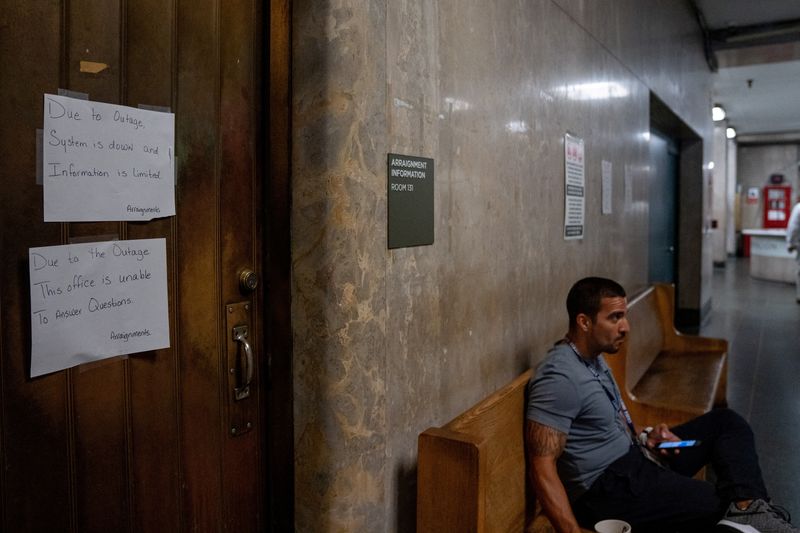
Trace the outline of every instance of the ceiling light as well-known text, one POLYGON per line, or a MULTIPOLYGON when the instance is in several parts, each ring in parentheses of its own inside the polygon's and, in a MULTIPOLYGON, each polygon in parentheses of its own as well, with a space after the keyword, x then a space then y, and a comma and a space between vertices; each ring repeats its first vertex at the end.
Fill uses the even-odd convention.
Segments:
POLYGON ((736 130, 732 127, 727 127, 726 132, 726 136, 728 139, 732 139, 736 137, 736 130))
POLYGON ((471 109, 471 104, 467 101, 460 99, 452 97, 446 97, 445 102, 449 107, 451 111, 463 111, 471 109))
POLYGON ((712 108, 712 121, 716 122, 724 120, 726 116, 726 112, 719 104, 715 104, 712 108))
POLYGON ((619 83, 615 82, 593 82, 587 83, 572 84, 558 87, 554 90, 564 95, 569 99, 585 101, 588 100, 602 100, 616 98, 623 98, 628 96, 629 92, 626 87, 619 83))
POLYGON ((715 164, 714 161, 712 161, 708 163, 708 168, 709 170, 713 170, 715 168, 715 164))
POLYGON ((525 121, 510 121, 505 126, 506 130, 513 133, 525 133, 529 131, 528 126, 525 121))

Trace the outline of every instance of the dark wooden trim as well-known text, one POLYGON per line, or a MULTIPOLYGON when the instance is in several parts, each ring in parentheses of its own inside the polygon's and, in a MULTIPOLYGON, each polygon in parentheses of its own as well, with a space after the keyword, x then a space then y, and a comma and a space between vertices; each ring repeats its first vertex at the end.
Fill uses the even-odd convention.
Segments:
POLYGON ((266 96, 264 150, 266 157, 265 237, 264 242, 266 303, 265 324, 268 365, 265 371, 269 373, 262 382, 267 383, 265 412, 267 417, 262 426, 265 430, 267 469, 266 483, 268 524, 271 532, 293 531, 294 527, 294 456, 291 300, 291 260, 290 237, 291 182, 291 0, 270 0, 266 16, 268 63, 268 75, 266 96))

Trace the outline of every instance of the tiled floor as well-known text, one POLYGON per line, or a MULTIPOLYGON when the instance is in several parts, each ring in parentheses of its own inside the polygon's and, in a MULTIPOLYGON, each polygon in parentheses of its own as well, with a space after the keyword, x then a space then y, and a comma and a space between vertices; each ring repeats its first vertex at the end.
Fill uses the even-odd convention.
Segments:
POLYGON ((756 436, 757 447, 765 480, 774 501, 787 508, 791 512, 794 524, 800 524, 800 306, 795 301, 794 286, 786 284, 756 280, 748 276, 748 259, 730 259, 725 269, 715 269, 713 284, 712 309, 709 319, 700 330, 702 335, 727 338, 729 342, 729 372, 728 395, 729 405, 750 421, 756 436))

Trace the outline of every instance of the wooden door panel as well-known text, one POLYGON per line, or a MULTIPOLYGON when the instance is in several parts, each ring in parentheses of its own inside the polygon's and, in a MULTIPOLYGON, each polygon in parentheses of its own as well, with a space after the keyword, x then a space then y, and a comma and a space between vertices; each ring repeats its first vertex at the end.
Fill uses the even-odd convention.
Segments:
MULTIPOLYGON (((261 14, 253 0, 228 0, 220 18, 220 32, 227 37, 221 47, 220 65, 222 70, 220 92, 221 111, 220 120, 220 214, 224 230, 221 236, 222 271, 228 273, 221 281, 221 296, 225 305, 249 300, 250 320, 249 340, 255 345, 262 345, 258 329, 252 327, 260 309, 255 305, 259 300, 241 291, 236 273, 247 267, 261 274, 259 246, 261 239, 259 219, 256 215, 261 197, 260 180, 250 179, 257 171, 256 148, 260 134, 257 130, 262 111, 260 103, 261 83, 253 83, 261 78, 259 54, 256 48, 260 43, 254 21, 260 20, 261 14)), ((259 449, 260 422, 255 407, 260 399, 257 379, 250 389, 251 398, 242 402, 226 402, 223 421, 226 431, 230 431, 234 417, 228 410, 232 408, 248 416, 253 428, 244 435, 228 439, 224 452, 223 485, 226 525, 232 531, 254 531, 261 518, 260 513, 251 513, 243 503, 259 492, 259 476, 253 475, 261 469, 246 460, 259 449)), ((234 386, 231 379, 224 394, 229 397, 234 386)), ((222 333, 225 343, 231 333, 227 328, 222 333)), ((256 363, 255 376, 260 372, 256 363)), ((261 505, 254 506, 260 511, 261 505)))
MULTIPOLYGON (((115 361, 105 361, 68 370, 68 414, 70 420, 76 524, 79 531, 127 531, 129 514, 127 476, 128 439, 126 392, 127 364, 123 358, 115 361)), ((121 18, 118 3, 104 2, 95 6, 90 0, 72 0, 66 4, 65 26, 62 30, 66 55, 62 71, 66 76, 64 88, 88 94, 92 101, 120 103, 121 66, 120 41, 121 18), (110 67, 96 76, 79 72, 81 60, 107 63, 110 67)), ((64 224, 68 243, 112 236, 123 238, 123 224, 115 222, 64 224)))
POLYGON ((35 128, 42 128, 42 95, 30 88, 58 86, 60 75, 60 37, 61 15, 58 5, 14 3, 0 10, 0 62, 3 66, 0 87, 4 103, 0 109, 0 151, 3 155, 1 175, 7 182, 0 196, 0 261, 2 277, 0 281, 0 306, 2 365, 2 444, 3 459, 0 477, 3 487, 3 531, 59 531, 69 528, 72 518, 71 452, 69 442, 70 429, 67 416, 67 376, 63 373, 28 382, 30 338, 27 249, 32 243, 59 244, 63 236, 60 224, 43 224, 41 192, 35 184, 35 128), (27 50, 32 55, 21 54, 19 50, 27 50), (16 79, 23 72, 24 80, 16 79))
POLYGON ((73 431, 75 472, 74 477, 77 512, 77 526, 79 531, 128 531, 128 521, 127 459, 129 448, 126 436, 127 416, 125 388, 126 360, 97 363, 87 369, 79 367, 67 371, 71 376, 72 389, 71 393, 73 417, 71 424, 73 431))
POLYGON ((245 267, 262 272, 263 163, 258 151, 263 147, 263 14, 260 0, 211 0, 166 2, 149 0, 103 3, 75 0, 61 3, 15 3, 0 14, 0 62, 16 74, 0 80, 0 99, 11 102, 0 111, 0 150, 10 155, 0 164, 10 183, 2 199, 0 278, 0 393, 1 531, 254 531, 266 527, 263 402, 258 381, 252 386, 253 431, 232 437, 229 426, 226 304, 249 301, 250 341, 255 345, 257 381, 264 344, 262 320, 264 289, 249 295, 240 291, 237 272, 245 267), (126 239, 166 238, 167 250, 171 348, 93 363, 31 380, 27 248, 113 236, 126 239), (42 125, 42 94, 61 87, 89 94, 91 100, 130 105, 146 104, 170 107, 176 114, 176 216, 147 222, 43 223, 42 188, 34 183, 35 155, 34 130, 42 125), (97 75, 79 72, 80 60, 106 62, 110 67, 97 75))
MULTIPOLYGON (((170 313, 171 348, 131 357, 128 362, 130 401, 132 407, 130 417, 132 455, 130 463, 132 484, 131 490, 133 531, 180 531, 182 511, 180 487, 181 460, 180 456, 178 399, 179 385, 176 338, 177 324, 174 311, 170 313), (158 405, 156 416, 148 409, 149 405, 158 405), (152 498, 153 487, 158 487, 160 497, 152 498)), ((125 13, 126 27, 124 45, 125 67, 122 73, 125 80, 125 99, 131 107, 146 104, 173 109, 173 43, 176 25, 173 2, 160 0, 127 0, 125 13)), ((143 223, 126 223, 128 239, 166 238, 168 272, 169 310, 175 310, 178 301, 175 274, 176 255, 175 251, 176 219, 165 218, 143 223)))
MULTIPOLYGON (((219 225, 217 152, 218 146, 219 57, 217 37, 217 2, 213 0, 178 0, 177 5, 178 20, 187 30, 179 30, 177 49, 178 62, 176 125, 178 129, 176 151, 180 160, 177 203, 181 205, 192 205, 192 211, 182 210, 177 217, 177 254, 181 259, 178 266, 177 281, 179 300, 177 341, 183 356, 180 360, 180 411, 189 415, 181 418, 181 448, 184 465, 183 509, 186 516, 191 516, 200 524, 218 522, 222 498, 220 466, 210 459, 220 457, 222 448, 221 389, 219 383, 221 342, 218 285, 221 276, 218 270, 219 250, 217 246, 201 246, 205 239, 216 238, 219 225), (216 388, 216 394, 205 393, 216 388)), ((190 530, 196 524, 187 524, 190 530)))

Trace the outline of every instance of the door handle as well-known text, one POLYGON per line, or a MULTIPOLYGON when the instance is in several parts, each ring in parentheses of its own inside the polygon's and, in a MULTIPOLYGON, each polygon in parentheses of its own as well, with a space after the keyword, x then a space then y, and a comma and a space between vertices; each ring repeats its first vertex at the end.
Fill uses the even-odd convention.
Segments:
POLYGON ((254 323, 252 306, 249 300, 225 305, 225 327, 224 331, 228 332, 225 349, 226 372, 224 377, 227 408, 225 412, 230 437, 239 437, 246 434, 252 430, 258 417, 258 406, 255 400, 258 394, 259 374, 256 368, 258 353, 258 328, 250 329, 254 323))
POLYGON ((248 335, 248 325, 241 325, 233 328, 233 340, 237 342, 244 351, 244 356, 241 364, 237 364, 235 369, 231 369, 236 375, 236 382, 237 386, 234 389, 234 399, 238 401, 249 397, 250 393, 250 385, 252 381, 254 365, 252 348, 247 339, 248 335))

